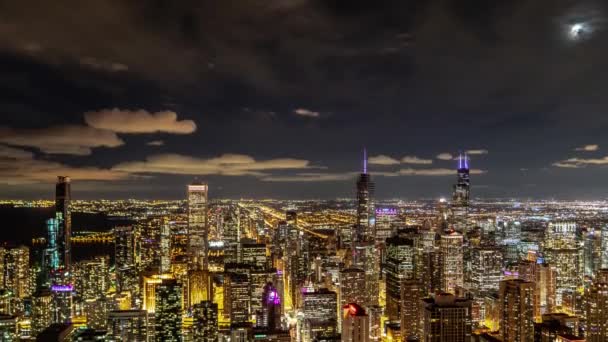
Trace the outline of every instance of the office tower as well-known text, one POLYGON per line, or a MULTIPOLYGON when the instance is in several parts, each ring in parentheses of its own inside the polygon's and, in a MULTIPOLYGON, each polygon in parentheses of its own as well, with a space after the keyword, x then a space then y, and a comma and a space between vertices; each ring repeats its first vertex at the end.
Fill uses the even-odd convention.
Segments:
POLYGON ((248 240, 250 241, 244 241, 241 243, 240 254, 240 263, 252 266, 254 268, 260 269, 264 269, 268 268, 268 260, 267 253, 266 244, 261 243, 257 243, 254 241, 248 240))
POLYGON ((80 298, 84 300, 91 299, 96 299, 102 297, 110 287, 109 260, 109 256, 98 256, 91 260, 85 260, 73 264, 73 270, 75 282, 75 290, 80 298))
POLYGON ((602 249, 602 234, 601 230, 597 230, 592 228, 584 233, 584 275, 588 277, 593 277, 596 271, 602 268, 602 258, 604 253, 602 249))
POLYGON ((214 342, 218 341, 218 305, 210 301, 203 301, 193 305, 194 333, 194 340, 204 342, 214 342))
POLYGON ((366 307, 371 306, 378 305, 379 291, 380 267, 381 262, 379 253, 374 241, 364 241, 357 244, 354 249, 356 256, 354 259, 353 267, 359 268, 365 270, 365 281, 366 287, 365 292, 366 298, 365 302, 366 307))
POLYGON ((32 300, 31 327, 31 336, 37 336, 41 332, 53 322, 52 297, 50 291, 46 290, 40 290, 33 295, 32 300))
POLYGON ((303 299, 302 312, 304 316, 307 335, 310 339, 333 336, 337 333, 338 313, 337 294, 325 288, 322 288, 314 292, 307 292, 303 293, 303 299))
POLYGON ((471 259, 471 271, 472 289, 478 293, 498 290, 502 275, 503 260, 501 251, 498 247, 483 246, 472 248, 471 259))
POLYGON ((213 298, 212 287, 212 280, 210 275, 208 271, 198 268, 189 270, 187 276, 187 285, 188 295, 186 303, 187 307, 191 307, 198 303, 211 300, 213 298))
POLYGON ((208 185, 200 182, 195 182, 187 186, 188 198, 188 240, 189 254, 193 263, 198 264, 205 270, 207 267, 208 235, 207 220, 208 185))
POLYGON ((272 269, 267 269, 263 270, 257 269, 253 269, 249 272, 250 282, 250 293, 251 297, 250 306, 250 312, 256 316, 256 324, 258 324, 262 317, 261 316, 264 304, 263 299, 265 288, 268 283, 273 283, 282 301, 285 297, 282 284, 282 275, 277 275, 276 270, 272 269))
POLYGON ((71 264, 71 207, 71 178, 63 176, 58 176, 56 187, 55 204, 55 218, 58 224, 58 234, 57 238, 58 244, 58 250, 59 254, 62 259, 62 266, 69 272, 71 264))
POLYGON ((107 324, 108 330, 106 338, 106 341, 111 342, 133 341, 134 342, 148 342, 148 313, 144 310, 117 310, 108 312, 107 324))
POLYGON ((57 277, 58 281, 54 282, 51 286, 53 314, 53 323, 63 324, 63 323, 70 323, 73 315, 73 299, 74 289, 73 285, 69 284, 69 280, 65 278, 57 277))
POLYGON ((384 267, 386 290, 386 313, 390 321, 399 321, 400 319, 401 284, 403 280, 411 279, 415 276, 417 257, 417 243, 418 239, 414 237, 415 232, 402 232, 403 234, 397 234, 386 240, 386 260, 384 263, 384 267))
POLYGON ((349 303, 356 303, 363 306, 366 305, 367 296, 365 291, 366 287, 365 281, 366 275, 364 270, 357 268, 342 269, 339 274, 340 294, 340 305, 343 306, 349 303))
POLYGON ((554 312, 556 308, 556 291, 557 271, 555 266, 543 262, 542 258, 535 261, 520 261, 518 268, 519 278, 525 281, 532 282, 534 283, 534 318, 536 322, 540 321, 543 314, 548 314, 554 312))
POLYGON ((501 320, 500 326, 501 336, 505 342, 534 342, 534 284, 520 279, 501 281, 500 286, 501 320))
POLYGON ((241 216, 239 207, 235 205, 230 205, 227 209, 223 218, 223 230, 224 252, 225 263, 234 263, 238 262, 238 246, 241 240, 241 216))
POLYGON ((608 224, 606 224, 602 227, 601 232, 601 251, 602 249, 601 258, 601 266, 600 268, 604 269, 608 269, 608 224))
POLYGON ((542 320, 534 325, 534 341, 544 342, 563 341, 565 337, 567 341, 573 340, 576 341, 586 341, 574 335, 579 333, 579 318, 575 316, 570 316, 564 313, 553 313, 551 314, 546 314, 542 316, 542 320))
POLYGON ((151 272, 145 272, 140 275, 142 279, 141 287, 142 291, 142 309, 146 311, 151 314, 156 313, 157 293, 157 286, 162 284, 163 280, 173 280, 173 274, 159 274, 151 272))
POLYGON ((423 303, 422 301, 425 296, 423 284, 417 280, 404 280, 401 285, 401 317, 400 321, 401 331, 401 335, 404 340, 408 338, 416 338, 420 339, 423 335, 423 303))
POLYGON ((98 299, 88 299, 84 301, 83 305, 84 307, 83 312, 86 317, 87 323, 87 327, 98 330, 107 330, 107 320, 108 310, 111 309, 112 302, 105 297, 102 297, 98 299))
POLYGON ((137 262, 137 246, 139 238, 137 232, 133 226, 123 226, 114 228, 115 252, 115 265, 118 291, 135 291, 138 283, 137 262))
POLYGON ((341 342, 369 342, 369 318, 364 309, 359 305, 355 303, 350 303, 343 307, 342 332, 341 342))
POLYGON ((3 265, 3 287, 13 292, 14 296, 17 298, 24 298, 30 295, 29 253, 29 247, 22 246, 11 249, 5 250, 3 260, 0 260, 3 265))
POLYGON ((393 231, 393 227, 396 222, 398 218, 399 213, 398 208, 392 207, 384 207, 380 208, 375 208, 375 238, 377 242, 383 242, 392 235, 393 231))
POLYGON ((373 205, 372 198, 374 190, 374 184, 371 180, 371 178, 367 171, 367 153, 364 148, 363 163, 363 169, 361 174, 360 174, 356 184, 357 196, 357 221, 355 227, 355 232, 353 240, 357 242, 367 240, 374 239, 373 224, 373 205))
POLYGON ((262 299, 262 310, 260 319, 258 321, 258 326, 265 328, 271 331, 281 330, 281 319, 282 315, 281 304, 281 299, 275 287, 271 283, 267 283, 264 288, 262 299))
POLYGON ((441 272, 442 290, 445 292, 455 294, 457 289, 463 287, 464 279, 463 241, 463 236, 457 232, 451 231, 441 235, 440 243, 441 263, 441 272))
MULTIPOLYGON (((577 225, 573 222, 550 222, 545 233, 544 246, 544 253, 546 261, 555 266, 557 273, 557 300, 557 306, 563 306, 562 300, 565 294, 572 293, 576 293, 578 288, 582 285, 583 275, 583 252, 582 245, 577 236, 577 225)), ((576 308, 571 307, 566 308, 574 312, 576 308)))
POLYGON ((423 300, 424 310, 424 333, 421 341, 430 342, 443 342, 447 341, 454 342, 468 342, 471 338, 471 301, 463 298, 456 298, 453 294, 447 293, 441 293, 432 298, 427 298, 423 300))
POLYGON ((593 282, 592 286, 586 290, 586 316, 587 322, 586 337, 588 342, 593 342, 608 341, 608 280, 606 276, 602 276, 601 271, 600 271, 593 282))
POLYGON ((250 304, 251 300, 250 287, 250 277, 244 273, 230 273, 225 276, 225 289, 226 287, 225 295, 227 299, 227 307, 229 314, 231 324, 248 322, 250 318, 250 304))
POLYGON ((176 342, 181 341, 182 309, 182 286, 173 279, 163 279, 161 284, 156 285, 155 321, 155 335, 156 341, 163 342, 176 342))
POLYGON ((467 155, 465 153, 464 157, 459 154, 459 162, 457 172, 457 181, 453 188, 452 207, 455 225, 464 233, 466 229, 466 219, 467 217, 470 199, 470 175, 467 155))
POLYGON ((160 234, 160 267, 159 272, 162 274, 170 272, 171 262, 171 228, 169 224, 168 218, 164 217, 162 221, 161 229, 160 234))

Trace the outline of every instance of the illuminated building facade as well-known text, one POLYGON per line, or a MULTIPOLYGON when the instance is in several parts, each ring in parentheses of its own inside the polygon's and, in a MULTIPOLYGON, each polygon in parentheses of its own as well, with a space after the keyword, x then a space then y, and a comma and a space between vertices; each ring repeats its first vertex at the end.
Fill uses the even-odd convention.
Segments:
POLYGON ((409 338, 415 338, 420 339, 423 335, 423 303, 422 301, 425 297, 423 284, 417 280, 404 280, 401 285, 401 317, 400 321, 401 331, 401 335, 404 339, 409 338))
POLYGON ((586 292, 586 316, 587 322, 586 337, 588 342, 593 342, 608 341, 608 279, 603 279, 608 277, 602 277, 598 274, 591 287, 586 292))
POLYGON ((427 298, 423 300, 424 310, 423 328, 424 332, 421 341, 430 342, 442 342, 446 341, 461 342, 470 342, 472 325, 471 320, 471 301, 463 298, 456 298, 453 294, 447 293, 441 293, 432 298, 427 298))
POLYGON ((156 286, 155 321, 155 339, 159 342, 177 342, 181 341, 182 310, 182 286, 173 279, 163 279, 161 283, 156 286))
POLYGON ((500 327, 501 335, 504 341, 522 342, 533 341, 534 331, 534 283, 519 279, 501 281, 500 286, 501 320, 500 327))
POLYGON ((349 303, 343 307, 342 332, 341 341, 346 342, 369 342, 369 318, 364 309, 359 305, 355 303, 349 303))
POLYGON ((347 305, 349 303, 356 303, 365 307, 367 299, 365 279, 366 281, 366 275, 364 270, 357 268, 348 268, 340 271, 339 281, 340 287, 340 302, 341 306, 347 305))
MULTIPOLYGON (((575 294, 582 283, 584 268, 582 241, 578 239, 578 228, 575 222, 564 221, 566 222, 550 222, 545 233, 544 247, 543 249, 546 261, 555 266, 557 272, 556 289, 556 306, 565 306, 563 302, 564 296, 575 294)), ((564 309, 574 312, 576 308, 570 307, 564 309)))
POLYGON ((43 255, 44 261, 43 263, 45 268, 46 277, 48 278, 48 273, 58 270, 62 262, 59 253, 59 245, 58 241, 59 235, 59 221, 55 218, 51 218, 46 221, 47 233, 47 243, 46 248, 43 255))
POLYGON ((457 289, 463 287, 464 283, 464 270, 463 247, 463 236, 457 232, 453 231, 441 235, 440 243, 441 263, 441 273, 442 291, 455 294, 457 289))
POLYGON ((463 155, 465 156, 459 155, 457 174, 457 181, 453 188, 452 203, 452 209, 456 226, 462 229, 462 232, 466 231, 464 226, 468 211, 470 199, 470 174, 467 154, 463 155))
POLYGON ((208 190, 208 185, 201 182, 195 182, 192 184, 188 185, 187 191, 188 195, 188 239, 189 254, 192 259, 193 263, 200 265, 202 269, 206 269, 207 265, 208 237, 207 220, 208 190))
POLYGON ((274 331, 281 330, 282 325, 281 320, 282 314, 281 299, 277 290, 271 283, 267 283, 264 288, 262 299, 262 311, 261 318, 258 322, 258 326, 268 329, 270 331, 274 331))
POLYGON ((502 280, 502 273, 503 263, 502 252, 499 248, 493 247, 477 247, 472 249, 471 264, 472 262, 471 271, 472 289, 478 293, 498 290, 500 281, 502 280))
POLYGON ((108 332, 106 337, 106 341, 111 342, 134 341, 132 342, 148 342, 148 313, 144 310, 117 310, 109 312, 107 322, 108 332))
POLYGON ((71 265, 71 231, 72 227, 71 216, 71 178, 63 176, 58 176, 55 195, 55 219, 57 220, 58 228, 58 234, 57 238, 58 246, 58 252, 62 258, 62 266, 69 272, 71 265))
POLYGON ((251 301, 250 282, 250 277, 244 273, 230 273, 225 276, 226 291, 230 320, 232 324, 249 322, 250 318, 250 305, 251 301))
POLYGON ((374 189, 374 184, 371 180, 371 176, 368 174, 367 165, 367 153, 364 148, 363 165, 363 169, 356 183, 357 211, 357 221, 355 227, 355 233, 352 240, 357 241, 374 240, 374 206, 372 200, 374 189))
POLYGON ((31 336, 37 336, 41 332, 53 322, 52 299, 52 295, 49 291, 45 290, 41 290, 34 294, 32 298, 31 330, 31 336))
POLYGON ((132 290, 137 283, 138 245, 139 235, 133 226, 123 226, 114 228, 115 250, 115 263, 118 291, 127 291, 132 290))
POLYGON ((521 260, 518 267, 519 278, 525 281, 532 282, 534 283, 534 318, 536 322, 540 322, 542 315, 555 312, 556 308, 556 293, 557 271, 555 266, 543 262, 542 258, 537 260, 521 260))
POLYGON ((333 336, 337 333, 338 315, 338 311, 337 294, 325 288, 322 288, 314 292, 307 292, 303 293, 303 302, 302 311, 304 316, 306 335, 311 340, 315 338, 319 338, 333 336))
POLYGON ((399 212, 398 208, 392 207, 383 207, 375 209, 375 238, 377 242, 383 242, 392 235, 394 226, 398 218, 399 212))
POLYGON ((188 290, 187 307, 191 307, 201 302, 210 300, 213 298, 212 287, 212 280, 209 272, 201 269, 193 269, 188 271, 187 278, 188 283, 187 290, 188 290))
POLYGON ((194 331, 194 340, 204 342, 218 342, 218 305, 210 301, 203 301, 193 305, 194 331))

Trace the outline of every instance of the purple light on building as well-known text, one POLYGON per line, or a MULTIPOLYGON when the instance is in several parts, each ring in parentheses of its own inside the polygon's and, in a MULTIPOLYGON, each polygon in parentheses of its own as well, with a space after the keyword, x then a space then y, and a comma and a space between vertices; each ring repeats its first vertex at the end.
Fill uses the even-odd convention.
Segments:
POLYGON ((394 208, 377 208, 375 211, 375 212, 377 216, 394 216, 398 215, 398 209, 394 208))
POLYGON ((271 290, 268 295, 268 299, 267 300, 269 304, 280 305, 280 298, 276 290, 271 290))
POLYGON ((73 286, 71 285, 53 285, 52 284, 51 289, 53 292, 72 292, 73 290, 73 286))

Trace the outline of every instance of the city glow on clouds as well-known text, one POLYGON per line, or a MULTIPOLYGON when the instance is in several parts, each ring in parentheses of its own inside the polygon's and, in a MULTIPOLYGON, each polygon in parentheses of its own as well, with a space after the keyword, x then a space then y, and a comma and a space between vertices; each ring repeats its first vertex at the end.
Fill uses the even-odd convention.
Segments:
MULTIPOLYGON (((342 173, 298 173, 294 175, 279 175, 277 176, 273 175, 262 177, 260 180, 270 182, 321 182, 344 181, 353 181, 359 173, 357 172, 346 172, 342 173)), ((405 168, 394 172, 371 172, 372 177, 389 177, 412 176, 430 177, 439 176, 455 176, 455 170, 446 168, 424 169, 405 168)), ((478 175, 488 173, 485 170, 473 169, 469 172, 474 175, 478 175)))
POLYGON ((111 148, 123 145, 124 141, 117 136, 115 132, 97 129, 92 127, 73 125, 68 125, 64 126, 54 126, 46 128, 32 129, 15 129, 7 127, 0 127, 0 143, 18 146, 29 147, 34 147, 45 153, 54 154, 89 155, 92 153, 92 148, 101 147, 106 147, 111 148))
POLYGON ((383 155, 374 156, 369 158, 368 163, 372 165, 391 165, 406 164, 410 164, 427 165, 432 164, 433 161, 429 159, 424 159, 414 156, 405 156, 399 160, 389 156, 383 155))
POLYGON ((154 140, 156 141, 151 141, 146 144, 149 146, 162 146, 164 145, 164 141, 160 140, 154 140))
POLYGON ((368 158, 368 164, 373 165, 393 165, 400 164, 400 161, 389 156, 383 155, 379 155, 377 156, 373 156, 368 158))
POLYGON ((128 70, 128 66, 124 64, 120 63, 112 62, 105 61, 90 57, 84 57, 79 60, 81 65, 92 69, 111 72, 119 72, 128 70))
POLYGON ((299 108, 295 110, 294 109, 294 113, 299 116, 313 118, 318 118, 320 117, 320 113, 318 112, 303 108, 299 108))
POLYGON ((406 156, 401 159, 401 163, 404 164, 411 164, 428 165, 433 163, 434 162, 430 159, 425 159, 419 158, 415 156, 406 156))
POLYGON ((578 151, 591 152, 599 150, 599 145, 595 144, 588 144, 590 145, 586 145, 579 147, 575 148, 575 151, 578 151))
POLYGON ((265 160, 259 161, 250 156, 237 154, 225 154, 218 157, 207 159, 203 159, 195 157, 176 154, 162 154, 148 157, 145 161, 126 162, 115 166, 113 170, 132 173, 148 173, 171 174, 196 175, 252 176, 268 176, 263 171, 276 170, 303 169, 316 168, 310 165, 309 161, 305 160, 286 158, 265 160))
POLYGON ((467 150, 466 153, 468 155, 484 155, 489 153, 489 151, 485 149, 476 149, 472 150, 467 150))
POLYGON ((196 131, 197 126, 195 122, 191 120, 178 120, 176 112, 168 111, 164 111, 153 113, 143 110, 132 111, 115 108, 113 109, 106 109, 94 112, 86 112, 84 115, 86 123, 90 126, 95 128, 113 131, 119 133, 157 133, 159 132, 177 134, 190 134, 196 131))
POLYGON ((453 160, 454 157, 453 156, 451 153, 441 153, 437 155, 436 158, 440 160, 453 160))
POLYGON ((45 160, 37 160, 31 152, 4 146, 0 146, 0 184, 13 185, 43 183, 51 183, 55 181, 57 175, 70 175, 71 177, 80 181, 111 181, 124 180, 130 178, 129 174, 122 172, 92 167, 75 167, 69 166, 56 162, 45 160))
POLYGON ((589 159, 577 158, 571 158, 553 163, 553 167, 554 166, 561 168, 581 168, 585 167, 589 165, 608 165, 608 156, 606 156, 602 158, 593 158, 589 159))

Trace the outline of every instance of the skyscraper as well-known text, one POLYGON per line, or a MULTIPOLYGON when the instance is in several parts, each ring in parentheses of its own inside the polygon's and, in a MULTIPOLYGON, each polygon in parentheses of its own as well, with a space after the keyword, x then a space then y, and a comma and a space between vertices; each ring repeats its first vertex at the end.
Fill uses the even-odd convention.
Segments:
POLYGON ((214 342, 218 341, 218 305, 210 301, 203 301, 193 306, 194 330, 194 340, 204 342, 214 342))
POLYGON ((374 239, 373 224, 373 220, 374 212, 372 198, 374 190, 374 184, 371 180, 371 178, 367 171, 367 153, 364 148, 363 161, 363 169, 361 174, 360 174, 356 184, 357 194, 357 221, 355 227, 355 233, 352 240, 356 242, 374 239))
POLYGON ((534 341, 534 283, 518 279, 501 281, 500 286, 501 320, 500 325, 501 336, 505 342, 530 342, 534 341))
POLYGON ((463 298, 457 298, 453 295, 448 293, 441 293, 432 298, 424 299, 424 334, 421 341, 430 342, 443 342, 447 341, 454 342, 466 342, 470 341, 471 335, 471 301, 463 298))
MULTIPOLYGON (((598 274, 591 287, 586 292, 586 313, 587 323, 586 336, 588 342, 593 342, 608 341, 608 281, 607 277, 598 274)), ((604 274, 608 274, 608 272, 604 272, 604 274)))
POLYGON ((200 265, 203 269, 207 268, 208 237, 207 220, 208 185, 200 182, 195 182, 187 186, 188 198, 188 241, 189 253, 192 262, 200 265))
POLYGON ((58 228, 58 234, 57 238, 59 255, 63 258, 62 265, 69 273, 71 262, 71 207, 71 178, 63 176, 58 176, 56 187, 55 204, 55 219, 57 220, 58 228))
POLYGON ((276 288, 271 283, 267 283, 264 287, 264 290, 262 298, 262 309, 261 322, 258 322, 258 325, 267 329, 271 331, 281 330, 281 319, 282 315, 281 308, 281 299, 276 288))
POLYGON ((156 286, 156 296, 155 311, 156 341, 161 342, 177 342, 181 341, 182 310, 182 286, 173 279, 163 279, 161 283, 156 286))
POLYGON ((369 342, 369 318, 364 309, 359 305, 355 303, 349 303, 343 307, 342 335, 341 340, 343 342, 369 342))
POLYGON ((451 231, 441 235, 440 245, 441 259, 441 272, 442 290, 449 293, 455 294, 457 288, 463 287, 464 279, 463 241, 463 236, 457 232, 451 231))
POLYGON ((303 293, 303 302, 302 311, 304 316, 307 333, 310 339, 314 339, 316 337, 326 337, 335 335, 337 331, 337 325, 338 319, 337 312, 337 294, 324 288, 314 292, 307 292, 303 293))
POLYGON ((107 322, 108 332, 106 337, 106 341, 115 342, 129 341, 138 342, 148 342, 148 313, 144 310, 117 310, 109 312, 107 322))
POLYGON ((457 181, 453 189, 452 204, 452 208, 456 223, 461 224, 466 217, 468 210, 470 198, 470 174, 467 154, 463 155, 465 156, 459 155, 459 160, 457 172, 457 181))
POLYGON ((410 338, 416 338, 420 339, 423 335, 423 328, 422 324, 423 320, 423 309, 424 287, 420 281, 416 280, 404 280, 401 285, 401 333, 403 340, 410 338))

